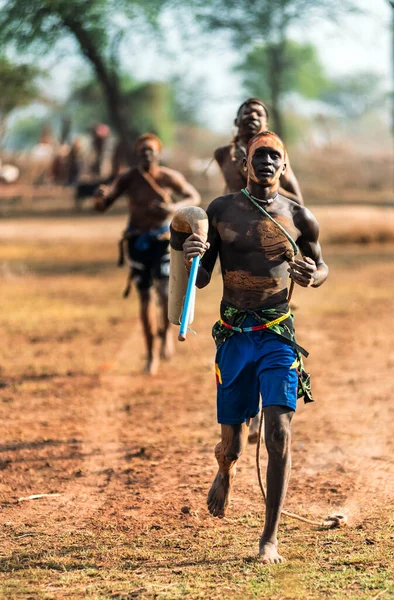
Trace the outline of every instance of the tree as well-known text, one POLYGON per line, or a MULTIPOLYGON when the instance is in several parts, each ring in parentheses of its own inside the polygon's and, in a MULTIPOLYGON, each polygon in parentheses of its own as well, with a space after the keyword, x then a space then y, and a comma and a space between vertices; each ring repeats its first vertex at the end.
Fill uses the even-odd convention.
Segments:
POLYGON ((82 56, 87 60, 101 85, 108 110, 111 115, 113 124, 126 147, 129 147, 125 117, 126 108, 120 85, 120 71, 119 48, 133 22, 140 29, 145 24, 154 22, 155 15, 164 3, 163 0, 0 0, 0 45, 12 46, 19 50, 25 51, 29 49, 41 52, 50 51, 60 42, 66 38, 73 40, 82 56))
POLYGON ((183 70, 182 72, 172 77, 170 82, 172 90, 172 109, 176 123, 200 126, 202 121, 200 114, 201 109, 207 96, 207 88, 205 78, 201 76, 196 77, 195 74, 187 70, 183 70))
POLYGON ((165 144, 172 140, 174 127, 172 93, 171 85, 164 82, 147 82, 140 85, 129 92, 128 97, 134 109, 130 115, 129 122, 132 130, 141 134, 145 131, 151 131, 160 137, 165 144))
POLYGON ((316 98, 320 96, 323 90, 327 88, 328 83, 315 48, 310 44, 300 44, 294 41, 286 39, 282 43, 274 42, 262 44, 256 44, 252 50, 247 53, 243 61, 236 68, 243 76, 244 85, 249 95, 264 98, 271 107, 274 125, 274 129, 281 135, 284 128, 281 117, 283 99, 288 92, 296 92, 307 98, 316 98), (278 60, 282 61, 279 65, 278 60))
POLYGON ((0 57, 0 87, 1 91, 0 100, 0 143, 5 133, 7 120, 12 111, 16 109, 24 106, 41 97, 37 82, 37 78, 41 73, 37 67, 26 64, 14 64, 5 57, 0 57))
POLYGON ((95 77, 85 73, 79 73, 78 78, 73 84, 70 92, 63 106, 61 106, 60 111, 67 114, 72 119, 72 130, 83 133, 94 125, 101 122, 107 123, 113 126, 110 114, 104 96, 102 87, 95 77))
POLYGON ((391 92, 391 101, 392 123, 392 134, 394 138, 394 0, 388 0, 388 2, 392 9, 392 22, 391 26, 392 32, 391 51, 392 65, 392 74, 393 86, 391 92))
MULTIPOLYGON (((152 82, 138 83, 126 74, 120 73, 120 89, 126 106, 131 106, 133 110, 125 111, 124 125, 127 132, 133 132, 129 137, 129 141, 133 141, 139 135, 147 131, 155 132, 166 144, 171 140, 173 133, 173 97, 171 85, 161 82, 152 82)), ((102 121, 111 123, 111 117, 103 101, 103 92, 96 79, 88 78, 74 86, 64 108, 72 114, 73 127, 80 131, 86 130, 96 122, 102 121)))
POLYGON ((335 108, 344 116, 349 119, 355 119, 360 118, 370 111, 381 106, 386 99, 387 95, 382 86, 382 77, 378 74, 374 72, 363 72, 352 75, 343 76, 333 79, 322 95, 321 99, 335 108))
POLYGON ((19 119, 11 124, 7 129, 7 133, 5 143, 6 147, 12 150, 21 151, 34 146, 37 142, 43 130, 48 124, 47 119, 42 117, 34 116, 30 116, 22 119, 19 119))
POLYGON ((248 48, 252 39, 254 44, 266 44, 272 51, 267 54, 268 65, 269 70, 277 75, 278 89, 274 90, 271 110, 276 118, 276 128, 279 135, 283 135, 283 128, 280 104, 284 92, 280 84, 285 79, 283 74, 286 67, 287 45, 292 27, 309 25, 317 18, 337 20, 350 13, 360 12, 355 5, 355 0, 300 0, 190 0, 191 4, 196 11, 199 18, 210 30, 227 32, 235 47, 244 50, 248 48))

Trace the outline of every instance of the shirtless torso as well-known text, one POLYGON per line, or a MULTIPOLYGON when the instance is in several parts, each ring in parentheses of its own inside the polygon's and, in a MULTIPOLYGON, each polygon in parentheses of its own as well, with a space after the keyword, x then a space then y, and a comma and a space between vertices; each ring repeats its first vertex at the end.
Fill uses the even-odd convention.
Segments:
MULTIPOLYGON (((272 307, 286 300, 287 293, 289 263, 293 258, 294 251, 290 242, 277 226, 260 212, 242 192, 219 197, 210 204, 207 211, 210 223, 209 242, 210 246, 203 258, 198 281, 199 285, 205 286, 210 278, 217 256, 220 256, 223 281, 223 300, 243 309, 272 307)), ((319 244, 317 240, 318 227, 315 219, 307 209, 288 199, 278 195, 277 199, 264 208, 288 233, 297 243, 303 254, 311 258, 317 266, 322 262, 319 244)))
POLYGON ((142 233, 159 228, 166 223, 171 215, 182 206, 182 202, 174 202, 173 194, 178 199, 188 198, 187 204, 190 204, 192 199, 198 201, 199 197, 195 190, 179 172, 163 166, 157 166, 148 173, 137 168, 131 169, 120 176, 114 185, 113 189, 105 196, 105 208, 109 207, 120 195, 126 195, 128 199, 128 206, 134 228, 142 233))

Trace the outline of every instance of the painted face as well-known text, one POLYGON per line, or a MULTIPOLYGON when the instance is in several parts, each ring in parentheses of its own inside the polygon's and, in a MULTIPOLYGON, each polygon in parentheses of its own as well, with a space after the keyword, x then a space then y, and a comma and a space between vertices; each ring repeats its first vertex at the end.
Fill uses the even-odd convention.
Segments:
POLYGON ((286 150, 281 140, 275 135, 266 135, 253 140, 248 149, 247 161, 248 179, 260 184, 273 185, 278 182, 281 175, 285 169, 286 150))
POLYGON ((256 103, 243 105, 235 123, 238 126, 240 135, 256 135, 256 134, 267 130, 268 124, 267 116, 264 107, 256 103))
POLYGON ((136 151, 139 164, 143 167, 148 168, 159 161, 160 151, 159 143, 152 139, 147 139, 139 144, 136 151))

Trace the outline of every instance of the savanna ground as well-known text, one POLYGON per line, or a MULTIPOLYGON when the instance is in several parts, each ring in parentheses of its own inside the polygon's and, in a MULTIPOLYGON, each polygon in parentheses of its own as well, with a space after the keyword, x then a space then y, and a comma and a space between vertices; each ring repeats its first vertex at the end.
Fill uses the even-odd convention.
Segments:
POLYGON ((280 530, 280 547, 288 563, 270 568, 259 564, 257 552, 264 512, 255 469, 255 447, 249 447, 240 461, 231 511, 222 521, 208 515, 204 499, 216 471, 213 449, 220 435, 215 413, 214 348, 209 329, 217 317, 220 288, 219 276, 197 298, 196 336, 189 334, 186 344, 179 344, 174 361, 163 364, 156 379, 141 376, 144 355, 135 291, 127 302, 121 296, 127 272, 115 268, 116 242, 125 217, 111 216, 55 220, 33 219, 0 221, 0 366, 0 407, 2 424, 0 446, 0 484, 1 528, 0 564, 1 598, 190 599, 372 599, 393 599, 394 528, 393 507, 394 470, 393 399, 394 348, 392 343, 393 309, 394 245, 373 243, 393 240, 394 214, 393 210, 320 208, 315 211, 321 221, 326 259, 332 269, 327 284, 318 290, 295 289, 297 338, 311 352, 307 365, 312 374, 316 404, 305 406, 300 402, 293 428, 293 472, 285 508, 319 520, 334 512, 344 512, 349 518, 349 528, 327 531, 284 518, 280 530), (60 494, 35 500, 17 501, 33 494, 60 494), (363 244, 342 245, 348 234, 363 244))

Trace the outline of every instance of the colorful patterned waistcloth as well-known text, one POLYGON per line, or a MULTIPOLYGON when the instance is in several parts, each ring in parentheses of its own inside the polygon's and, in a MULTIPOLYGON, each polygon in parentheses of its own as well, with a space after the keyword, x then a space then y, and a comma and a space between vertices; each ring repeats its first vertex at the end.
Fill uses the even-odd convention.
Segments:
POLYGON ((293 347, 297 353, 298 363, 298 398, 304 398, 305 403, 314 401, 312 396, 310 384, 310 375, 305 371, 302 356, 308 357, 308 352, 298 344, 295 337, 294 318, 290 311, 288 303, 284 302, 272 308, 246 309, 240 309, 228 303, 222 301, 220 308, 220 318, 214 325, 212 329, 213 338, 217 347, 226 342, 232 335, 252 331, 267 330, 276 335, 280 336, 283 342, 293 347), (242 328, 243 323, 250 314, 259 324, 255 326, 242 328))

